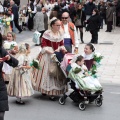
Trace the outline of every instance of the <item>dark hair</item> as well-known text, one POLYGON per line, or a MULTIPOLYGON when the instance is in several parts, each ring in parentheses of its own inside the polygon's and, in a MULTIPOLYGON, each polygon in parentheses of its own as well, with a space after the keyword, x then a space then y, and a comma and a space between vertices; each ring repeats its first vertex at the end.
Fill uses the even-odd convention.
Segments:
POLYGON ((50 23, 50 27, 52 27, 52 25, 54 25, 56 21, 58 21, 57 17, 55 20, 54 20, 50 23))
POLYGON ((2 41, 3 43, 2 38, 2 34, 0 32, 0 49, 2 46, 2 41))
POLYGON ((9 17, 10 17, 10 14, 7 12, 5 12, 5 15, 9 17))
POLYGON ((75 62, 77 63, 79 60, 81 62, 84 57, 81 55, 79 56, 78 56, 75 62))
POLYGON ((27 43, 25 43, 26 50, 28 50, 28 49, 30 45, 27 43))
POLYGON ((89 43, 85 45, 88 46, 89 46, 93 53, 95 50, 95 46, 94 48, 93 44, 89 43))
POLYGON ((96 12, 96 16, 97 15, 99 14, 99 10, 95 8, 95 9, 92 10, 96 12))

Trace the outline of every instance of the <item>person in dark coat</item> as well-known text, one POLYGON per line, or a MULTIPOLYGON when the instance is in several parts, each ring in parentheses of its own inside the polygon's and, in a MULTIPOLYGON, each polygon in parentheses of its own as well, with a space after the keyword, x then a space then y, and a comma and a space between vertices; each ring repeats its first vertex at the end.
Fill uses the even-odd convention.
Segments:
POLYGON ((17 6, 20 6, 20 0, 13 0, 17 6))
POLYGON ((33 14, 34 8, 35 10, 34 1, 30 0, 30 5, 29 5, 27 10, 28 22, 28 28, 31 32, 33 30, 34 22, 33 21, 35 14, 34 12, 33 14), (29 11, 30 11, 30 12, 29 13, 29 11))
POLYGON ((10 7, 10 1, 8 0, 4 0, 3 5, 3 7, 7 7, 6 8, 10 7))
POLYGON ((12 11, 14 15, 14 20, 15 26, 19 31, 20 34, 22 31, 22 30, 18 23, 19 16, 18 13, 18 8, 16 4, 15 5, 14 1, 10 1, 10 4, 12 8, 12 11))
POLYGON ((84 43, 83 38, 83 30, 84 22, 86 19, 85 12, 82 10, 83 6, 82 4, 78 4, 78 7, 75 14, 75 22, 74 20, 75 24, 77 30, 77 32, 79 28, 80 34, 80 38, 82 43, 84 43), (77 20, 78 20, 82 21, 80 23, 82 24, 78 24, 76 25, 77 20))
POLYGON ((116 26, 119 26, 120 28, 120 0, 118 0, 116 7, 116 26))
POLYGON ((95 3, 94 5, 93 0, 89 0, 89 2, 84 5, 84 8, 86 16, 86 20, 88 20, 92 15, 93 10, 96 8, 95 3))
POLYGON ((112 3, 108 3, 108 7, 106 11, 106 18, 107 24, 107 28, 106 32, 111 32, 112 30, 113 18, 113 14, 115 11, 115 10, 112 3))
POLYGON ((17 61, 14 57, 10 56, 6 50, 2 48, 2 36, 0 33, 0 120, 4 120, 4 115, 6 110, 7 112, 9 110, 8 103, 7 89, 3 78, 2 72, 3 62, 5 62, 10 65, 10 66, 15 67, 18 65, 18 59, 17 61))
POLYGON ((103 19, 106 25, 106 6, 104 2, 102 0, 98 6, 98 10, 100 11, 101 21, 101 29, 103 29, 103 19))
POLYGON ((100 12, 96 9, 94 9, 93 12, 92 16, 86 21, 88 24, 86 29, 88 32, 89 30, 92 36, 91 43, 97 44, 98 42, 98 32, 100 28, 101 24, 101 19, 99 13, 100 12))

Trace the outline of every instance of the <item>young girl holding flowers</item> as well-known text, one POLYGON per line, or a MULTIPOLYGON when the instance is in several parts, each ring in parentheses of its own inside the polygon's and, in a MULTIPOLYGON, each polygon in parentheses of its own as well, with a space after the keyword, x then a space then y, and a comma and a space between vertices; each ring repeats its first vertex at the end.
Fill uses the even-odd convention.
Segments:
MULTIPOLYGON (((4 50, 5 48, 8 52, 9 53, 14 56, 18 53, 18 46, 16 42, 14 41, 15 39, 15 34, 11 32, 8 32, 7 35, 7 40, 5 40, 3 44, 4 50)), ((8 64, 4 62, 2 70, 4 74, 3 73, 4 77, 5 83, 8 84, 11 78, 12 71, 12 67, 8 65, 8 64)))
POLYGON ((16 96, 17 98, 17 99, 16 103, 20 104, 24 104, 24 103, 21 99, 21 98, 26 97, 28 97, 34 94, 33 87, 32 89, 31 76, 31 67, 30 65, 31 61, 31 57, 29 55, 30 51, 30 47, 29 44, 25 43, 26 44, 21 44, 21 46, 19 48, 19 54, 18 58, 17 58, 19 62, 18 67, 15 68, 13 72, 12 81, 10 81, 8 88, 8 95, 12 96, 16 96))

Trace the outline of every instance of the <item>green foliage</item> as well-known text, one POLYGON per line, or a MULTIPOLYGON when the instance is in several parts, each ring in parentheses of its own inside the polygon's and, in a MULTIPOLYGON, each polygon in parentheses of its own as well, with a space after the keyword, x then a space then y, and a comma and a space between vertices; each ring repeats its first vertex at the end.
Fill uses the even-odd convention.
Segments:
POLYGON ((80 72, 81 70, 81 68, 76 67, 74 71, 72 71, 76 74, 80 72))

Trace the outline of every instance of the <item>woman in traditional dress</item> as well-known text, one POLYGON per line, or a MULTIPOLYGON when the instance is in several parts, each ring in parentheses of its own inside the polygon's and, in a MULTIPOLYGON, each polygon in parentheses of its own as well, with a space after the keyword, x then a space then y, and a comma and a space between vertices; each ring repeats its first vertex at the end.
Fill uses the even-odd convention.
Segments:
MULTIPOLYGON (((59 52, 61 50, 67 51, 66 50, 63 43, 63 32, 61 28, 60 27, 61 21, 54 17, 50 20, 50 23, 51 29, 46 31, 45 32, 42 37, 42 50, 39 55, 38 57, 40 68, 41 66, 41 70, 35 70, 33 74, 33 77, 35 81, 36 85, 34 86, 34 90, 39 91, 43 94, 49 95, 51 100, 55 100, 55 96, 58 95, 62 94, 64 92, 65 84, 65 79, 63 74, 60 79, 60 76, 59 78, 57 73, 56 77, 50 76, 49 70, 51 66, 52 62, 51 57, 54 53, 55 52, 59 52)), ((59 72, 60 74, 60 71, 59 72)))
POLYGON ((25 43, 26 44, 22 44, 19 48, 19 54, 18 58, 17 58, 19 62, 18 67, 16 67, 13 71, 12 79, 9 84, 8 87, 8 95, 17 97, 16 103, 19 104, 24 104, 24 103, 21 99, 24 97, 28 97, 34 94, 34 91, 32 87, 31 78, 32 78, 31 75, 30 62, 31 64, 31 57, 29 55, 30 52, 30 48, 29 44, 25 43))

